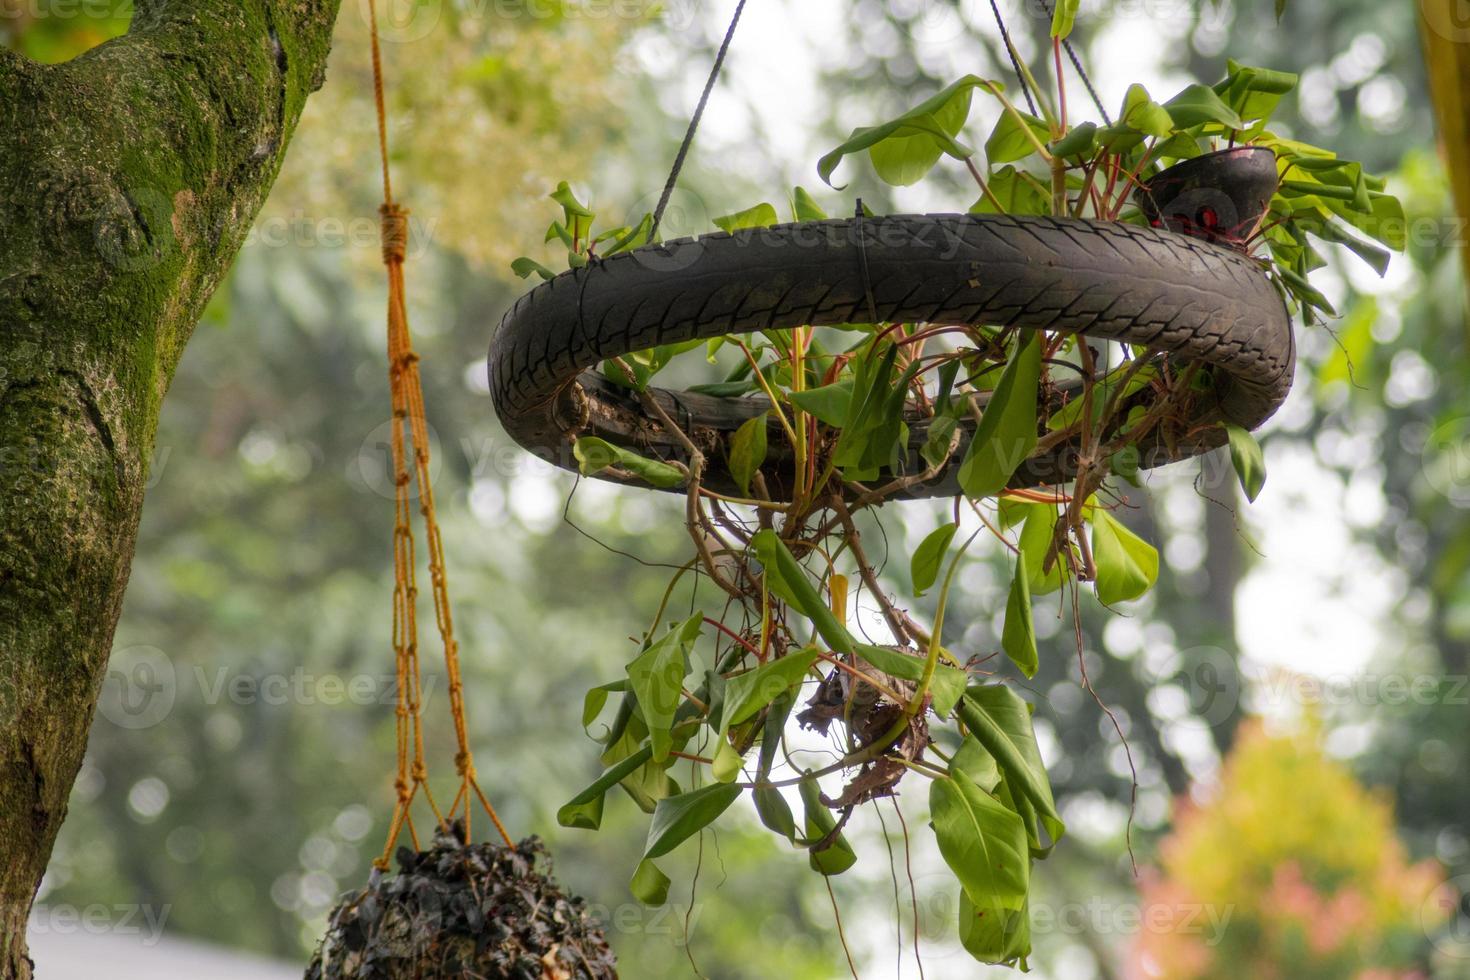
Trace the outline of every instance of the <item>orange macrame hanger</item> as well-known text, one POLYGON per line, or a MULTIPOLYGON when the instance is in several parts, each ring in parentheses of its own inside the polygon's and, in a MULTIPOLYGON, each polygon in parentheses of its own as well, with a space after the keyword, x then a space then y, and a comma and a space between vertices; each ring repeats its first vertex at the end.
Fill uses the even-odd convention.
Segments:
POLYGON ((381 207, 382 251, 388 282, 387 343, 393 423, 391 441, 395 487, 393 630, 397 686, 396 731, 397 738, 396 803, 384 851, 374 865, 383 871, 405 827, 416 850, 422 849, 411 815, 412 802, 421 790, 440 828, 448 828, 463 804, 466 843, 471 841, 472 796, 478 799, 508 847, 514 843, 479 784, 468 739, 458 647, 454 636, 443 549, 429 473, 430 451, 418 357, 412 347, 405 297, 404 265, 409 235, 408 213, 393 197, 388 151, 387 116, 376 0, 368 0, 374 86, 384 197, 381 207), (430 792, 424 748, 421 695, 422 687, 417 628, 416 550, 409 489, 416 479, 424 524, 436 624, 442 640, 449 689, 450 709, 458 746, 455 763, 461 781, 458 793, 448 810, 443 812, 430 792), (407 456, 412 443, 412 465, 407 456))

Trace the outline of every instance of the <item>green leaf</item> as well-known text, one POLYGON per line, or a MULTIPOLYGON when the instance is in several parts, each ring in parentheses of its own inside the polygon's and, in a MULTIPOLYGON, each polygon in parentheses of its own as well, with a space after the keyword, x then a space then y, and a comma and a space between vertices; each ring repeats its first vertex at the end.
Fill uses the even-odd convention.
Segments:
POLYGON ((958 474, 959 483, 965 494, 973 500, 992 496, 1004 489, 1014 473, 1029 456, 1037 443, 1037 402, 1041 357, 1040 331, 1028 331, 1003 373, 977 427, 958 474))
POLYGON ((628 682, 620 680, 592 688, 585 693, 582 717, 582 726, 587 730, 601 713, 611 693, 628 691, 628 682))
POLYGON ((523 279, 527 278, 534 273, 540 276, 544 280, 550 280, 555 278, 555 273, 540 263, 528 257, 523 256, 513 261, 511 265, 512 271, 519 277, 523 279))
POLYGON ((1052 546, 1059 517, 1056 508, 1049 505, 1035 504, 1026 506, 1026 517, 1019 540, 1019 547, 1022 553, 1022 561, 1027 571, 1028 587, 1033 594, 1043 595, 1057 590, 1064 581, 1066 566, 1061 557, 1054 558, 1050 570, 1044 570, 1045 559, 1052 546))
POLYGON ((1232 463, 1248 500, 1254 503, 1266 481, 1266 470, 1264 457, 1260 445, 1250 432, 1234 424, 1226 424, 1232 463))
POLYGON ((971 209, 971 213, 1051 214, 1051 201, 1049 192, 1028 174, 1017 170, 1012 164, 992 173, 986 184, 992 195, 981 197, 971 209), (998 212, 991 196, 997 200, 1004 211, 998 212))
POLYGON ((801 222, 827 219, 828 215, 804 187, 796 186, 793 193, 793 211, 796 221, 801 222))
POLYGON ((562 181, 549 197, 564 208, 565 220, 565 233, 585 244, 590 234, 595 214, 576 199, 567 181, 562 181))
POLYGON ((1020 792, 1036 811, 1054 843, 1066 832, 1055 805, 1049 781, 1038 749, 1028 705, 1012 689, 1004 685, 974 685, 968 689, 959 707, 961 719, 977 740, 995 759, 1009 785, 1020 792))
POLYGON ((558 824, 564 827, 594 830, 599 829, 603 811, 605 793, 650 761, 652 749, 646 745, 609 768, 594 782, 561 808, 557 814, 558 824))
POLYGON ((787 654, 754 669, 730 678, 727 682, 721 728, 726 730, 751 718, 778 697, 793 689, 801 682, 817 659, 817 651, 811 648, 787 654))
POLYGON ((671 729, 676 711, 683 700, 683 680, 688 671, 690 651, 703 626, 703 613, 698 613, 666 634, 627 665, 627 672, 641 712, 651 736, 654 762, 665 761, 672 747, 671 729))
POLYGON ((987 792, 993 792, 1000 783, 1002 778, 999 767, 993 755, 984 749, 977 739, 971 735, 966 737, 950 761, 951 768, 965 773, 970 779, 987 792))
POLYGON ((1059 39, 1063 39, 1069 36, 1073 29, 1076 16, 1080 7, 1080 0, 1057 0, 1053 14, 1051 29, 1051 37, 1059 39))
POLYGON ((714 224, 723 231, 730 233, 750 228, 767 227, 780 223, 775 207, 767 203, 761 203, 749 209, 713 219, 714 224))
MULTIPOLYGON (((836 828, 836 819, 820 798, 820 788, 814 778, 801 782, 799 786, 805 809, 805 828, 807 837, 813 848, 836 828)), ((830 877, 841 874, 853 866, 858 858, 844 834, 839 833, 828 846, 820 850, 810 849, 809 862, 813 870, 830 877)))
MULTIPOLYGON (((912 682, 919 682, 922 678, 926 660, 885 647, 866 644, 857 644, 857 653, 864 661, 883 673, 912 682)), ((932 698, 931 708, 941 717, 947 717, 964 692, 968 677, 965 671, 950 666, 938 665, 931 680, 929 691, 932 698)))
POLYGON ((657 907, 666 904, 671 880, 650 860, 641 860, 630 882, 630 891, 639 901, 648 906, 657 907))
POLYGON ((730 470, 742 492, 748 496, 752 479, 766 459, 768 449, 766 415, 762 414, 742 424, 733 437, 730 452, 730 470))
POLYGON ((943 414, 934 417, 930 424, 925 442, 920 451, 922 457, 933 467, 939 467, 950 455, 955 432, 958 427, 958 421, 953 415, 943 414))
POLYGON ((936 583, 946 554, 958 528, 958 524, 950 523, 939 528, 927 536, 916 549, 911 560, 911 576, 915 595, 920 597, 936 583))
POLYGON ((1125 94, 1124 109, 1119 123, 1145 135, 1165 140, 1174 132, 1175 124, 1169 110, 1152 100, 1147 91, 1142 85, 1134 83, 1125 94))
POLYGON ((1164 104, 1176 128, 1185 129, 1208 123, 1217 123, 1231 129, 1244 129, 1245 124, 1238 114, 1216 94, 1212 88, 1201 84, 1192 84, 1164 104))
POLYGON ((789 400, 803 411, 814 416, 824 424, 834 428, 842 428, 850 415, 853 397, 853 379, 847 378, 830 385, 787 394, 789 400))
POLYGON ((1028 969, 1026 961, 1031 952, 1029 900, 1019 909, 1005 909, 994 903, 976 904, 962 888, 959 898, 959 937, 966 951, 979 962, 998 965, 1017 966, 1025 973, 1028 969))
POLYGON ((1026 831, 1019 814, 1008 808, 978 786, 961 771, 952 770, 949 777, 932 780, 930 791, 931 820, 941 854, 973 902, 1018 910, 1024 906, 1029 887, 1030 857, 1026 831))
POLYGON ((1071 128, 1065 136, 1051 145, 1051 151, 1054 156, 1065 157, 1085 156, 1090 158, 1095 151, 1098 126, 1091 122, 1084 122, 1071 128))
POLYGON ((740 774, 743 764, 743 756, 728 740, 722 737, 719 741, 715 756, 712 762, 711 772, 714 777, 719 783, 733 783, 740 774))
POLYGON ((1155 548, 1119 522, 1106 510, 1094 508, 1092 516, 1092 543, 1096 574, 1096 590, 1099 600, 1108 605, 1134 600, 1145 594, 1158 579, 1159 557, 1155 548))
POLYGON ((846 141, 824 156, 818 163, 818 174, 830 185, 832 174, 844 157, 867 149, 882 180, 902 186, 913 183, 923 178, 944 153, 961 160, 971 157, 972 151, 954 139, 968 118, 974 88, 982 86, 998 86, 969 74, 896 119, 882 125, 855 129, 846 141))
POLYGON ((601 252, 604 258, 637 248, 650 242, 653 234, 653 215, 645 214, 638 225, 616 240, 614 244, 601 252))
POLYGON ((1035 677, 1039 662, 1025 554, 1023 550, 1019 556, 1008 599, 1002 637, 1002 647, 1007 655, 1027 678, 1035 677))
POLYGON ((585 476, 592 476, 609 467, 616 466, 631 473, 653 486, 661 488, 670 488, 682 485, 685 481, 685 476, 680 470, 666 463, 649 459, 595 437, 580 437, 573 446, 574 454, 579 463, 579 471, 585 476))
POLYGON ((742 792, 739 786, 724 784, 715 784, 661 800, 657 804, 650 827, 644 854, 646 860, 666 855, 720 816, 742 792))
MULTIPOLYGON (((772 529, 763 529, 752 538, 752 544, 768 576, 774 568, 781 586, 785 591, 784 597, 815 625, 819 633, 832 649, 842 653, 853 653, 856 645, 851 635, 839 621, 811 584, 802 568, 772 529)), ((772 583, 772 591, 777 591, 776 584, 772 583)))
POLYGON ((753 791, 754 802, 759 816, 764 826, 776 833, 794 841, 796 836, 796 829, 793 812, 781 791, 772 785, 767 784, 758 786, 753 791))
POLYGON ((1043 147, 1050 139, 1050 131, 1045 121, 1026 113, 1012 113, 1007 111, 1002 113, 985 144, 986 157, 991 166, 1022 160, 1038 152, 1038 144, 1043 147))

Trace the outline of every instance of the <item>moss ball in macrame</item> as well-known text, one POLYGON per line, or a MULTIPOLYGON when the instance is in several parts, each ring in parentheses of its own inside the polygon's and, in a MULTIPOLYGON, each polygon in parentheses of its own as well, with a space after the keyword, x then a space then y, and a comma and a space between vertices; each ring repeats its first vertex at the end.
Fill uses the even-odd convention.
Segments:
POLYGON ((564 893, 550 877, 550 859, 543 844, 534 836, 513 847, 484 844, 464 846, 459 827, 437 834, 429 851, 398 850, 399 873, 391 876, 375 875, 368 887, 345 898, 331 914, 328 931, 307 971, 305 980, 433 980, 470 977, 494 980, 617 980, 615 959, 597 922, 588 915, 583 899, 564 893), (537 870, 538 862, 548 866, 546 875, 537 870))

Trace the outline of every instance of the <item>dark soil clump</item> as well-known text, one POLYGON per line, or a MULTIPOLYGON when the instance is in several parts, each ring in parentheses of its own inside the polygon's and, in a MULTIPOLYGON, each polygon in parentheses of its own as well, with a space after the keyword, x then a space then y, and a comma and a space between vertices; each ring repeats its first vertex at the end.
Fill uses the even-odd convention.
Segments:
POLYGON ((458 825, 452 834, 437 833, 430 850, 416 853, 406 847, 398 850, 399 873, 388 877, 376 874, 367 888, 346 897, 332 913, 328 932, 306 973, 306 980, 437 980, 441 978, 485 978, 489 980, 617 980, 615 959, 598 923, 587 915, 583 899, 564 893, 550 877, 550 858, 539 838, 530 837, 513 848, 489 844, 463 845, 458 825))

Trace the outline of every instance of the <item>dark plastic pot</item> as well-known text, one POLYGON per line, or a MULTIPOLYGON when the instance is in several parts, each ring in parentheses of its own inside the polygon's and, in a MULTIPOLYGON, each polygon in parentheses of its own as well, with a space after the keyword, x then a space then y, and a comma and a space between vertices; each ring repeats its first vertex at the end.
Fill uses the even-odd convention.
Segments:
POLYGON ((1209 153, 1165 169, 1135 190, 1134 199, 1151 225, 1233 247, 1242 247, 1267 211, 1278 184, 1276 157, 1270 148, 1246 146, 1209 153))

